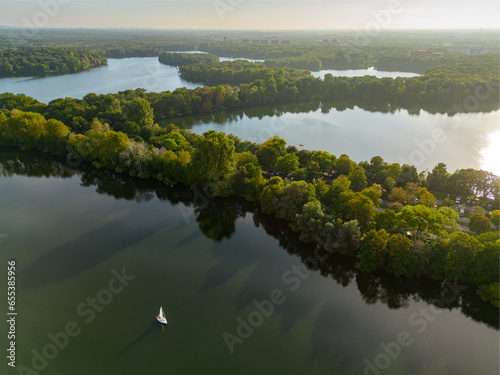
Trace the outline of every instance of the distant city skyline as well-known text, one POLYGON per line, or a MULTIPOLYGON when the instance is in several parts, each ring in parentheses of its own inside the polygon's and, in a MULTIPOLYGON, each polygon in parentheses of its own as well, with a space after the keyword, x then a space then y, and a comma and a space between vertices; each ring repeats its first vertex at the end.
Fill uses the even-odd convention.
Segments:
POLYGON ((337 0, 151 0, 142 1, 127 0, 0 0, 0 25, 16 27, 97 28, 147 28, 156 29, 285 30, 290 29, 301 30, 356 29, 368 30, 385 29, 466 29, 498 28, 500 24, 500 6, 498 0, 455 1, 445 0, 381 0, 361 1, 337 0))

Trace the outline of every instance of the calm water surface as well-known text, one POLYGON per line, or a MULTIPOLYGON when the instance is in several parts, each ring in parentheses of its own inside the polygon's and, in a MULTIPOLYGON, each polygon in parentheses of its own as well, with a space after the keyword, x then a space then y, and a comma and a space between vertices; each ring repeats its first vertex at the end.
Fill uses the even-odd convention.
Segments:
MULTIPOLYGON (((202 203, 185 189, 171 190, 159 184, 149 183, 86 167, 77 171, 39 155, 0 150, 0 225, 2 236, 0 258, 3 265, 0 275, 5 281, 7 260, 15 260, 17 265, 17 366, 45 366, 41 373, 56 375, 77 374, 144 374, 161 373, 184 374, 363 374, 369 363, 385 366, 383 374, 497 374, 499 356, 498 310, 478 301, 473 292, 454 298, 447 287, 357 272, 349 259, 331 256, 320 266, 310 257, 314 249, 298 242, 293 232, 245 202, 227 199, 202 203), (60 333, 69 322, 77 328, 75 336, 54 354, 49 336, 60 333), (223 338, 224 333, 238 335, 238 325, 250 317, 255 327, 243 332, 231 355, 223 338), (283 294, 280 304, 264 317, 256 313, 255 301, 269 300, 277 290, 283 294), (114 270, 121 272, 131 277, 119 292, 108 293, 114 270), (393 360, 384 354, 382 347, 396 348, 392 343, 402 336, 407 344, 393 360), (154 319, 161 304, 170 324, 164 331, 154 319), (44 362, 32 362, 33 357, 44 352, 51 358, 44 362), (440 296, 447 296, 448 305, 442 305, 440 296), (98 307, 88 307, 94 297, 98 307)), ((2 374, 17 374, 3 363, 2 374)), ((7 298, 3 287, 0 298, 7 298)))
POLYGON ((450 172, 463 168, 485 169, 500 176, 500 165, 498 154, 500 147, 500 112, 458 114, 452 117, 441 114, 433 114, 423 111, 418 115, 411 114, 406 110, 399 110, 394 113, 371 112, 357 107, 337 109, 333 108, 325 110, 318 105, 314 108, 297 105, 288 105, 283 107, 273 108, 257 108, 246 111, 217 115, 167 120, 180 126, 191 128, 196 134, 202 134, 210 129, 234 134, 242 139, 260 143, 275 135, 287 140, 287 144, 310 150, 324 150, 338 156, 345 153, 353 160, 357 162, 368 160, 373 156, 379 155, 389 162, 408 163, 414 165, 420 170, 430 170, 440 162, 446 163, 450 172), (283 113, 289 109, 297 113, 283 113))
POLYGON ((142 58, 108 59, 108 65, 78 73, 59 76, 39 77, 25 77, 0 79, 0 92, 23 93, 45 103, 61 97, 70 97, 80 99, 89 93, 103 94, 114 93, 130 89, 144 88, 151 92, 172 91, 181 87, 192 89, 202 85, 189 82, 180 77, 175 67, 165 65, 160 63, 157 57, 142 58))
POLYGON ((331 74, 335 76, 356 77, 368 75, 377 77, 378 78, 387 78, 408 77, 412 77, 419 76, 420 74, 408 72, 402 72, 380 71, 376 70, 376 69, 372 67, 367 69, 341 70, 328 69, 315 72, 311 72, 314 77, 318 77, 323 79, 326 74, 331 74))

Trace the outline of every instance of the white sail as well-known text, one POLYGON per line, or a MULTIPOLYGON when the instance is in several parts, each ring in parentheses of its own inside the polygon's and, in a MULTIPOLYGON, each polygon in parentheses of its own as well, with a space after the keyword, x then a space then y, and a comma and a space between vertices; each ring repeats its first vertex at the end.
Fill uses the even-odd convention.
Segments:
POLYGON ((163 310, 161 305, 159 313, 157 317, 158 322, 160 322, 162 324, 167 324, 167 321, 163 310))

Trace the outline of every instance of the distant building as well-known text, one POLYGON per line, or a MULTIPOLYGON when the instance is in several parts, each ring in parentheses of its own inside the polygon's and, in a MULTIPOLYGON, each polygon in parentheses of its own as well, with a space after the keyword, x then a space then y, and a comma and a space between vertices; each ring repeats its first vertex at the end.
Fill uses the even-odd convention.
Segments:
POLYGON ((482 46, 470 46, 472 47, 468 47, 467 50, 466 54, 469 55, 477 55, 486 54, 488 49, 482 46))

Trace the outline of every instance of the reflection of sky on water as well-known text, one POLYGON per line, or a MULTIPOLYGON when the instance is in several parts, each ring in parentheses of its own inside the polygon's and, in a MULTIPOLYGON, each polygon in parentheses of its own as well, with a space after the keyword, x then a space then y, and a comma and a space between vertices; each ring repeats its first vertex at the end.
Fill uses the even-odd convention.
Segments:
POLYGON ((374 156, 380 156, 389 163, 397 162, 415 165, 420 170, 430 170, 440 162, 445 163, 449 172, 465 168, 485 169, 500 174, 497 152, 500 146, 500 132, 498 128, 500 112, 459 114, 452 117, 440 114, 433 114, 423 111, 418 115, 410 115, 405 109, 392 113, 370 112, 356 107, 340 111, 332 108, 329 113, 322 113, 321 109, 305 113, 287 113, 277 116, 249 117, 245 114, 240 117, 233 117, 231 121, 216 121, 200 118, 191 129, 198 134, 202 134, 210 129, 234 134, 242 139, 260 143, 275 135, 285 139, 289 145, 294 145, 300 148, 299 144, 304 144, 304 149, 313 150, 324 150, 338 156, 345 153, 353 160, 357 162, 369 160, 374 156))
POLYGON ((481 152, 481 168, 485 170, 490 171, 494 173, 498 176, 500 176, 500 128, 494 132, 489 134, 487 141, 487 145, 481 152))

